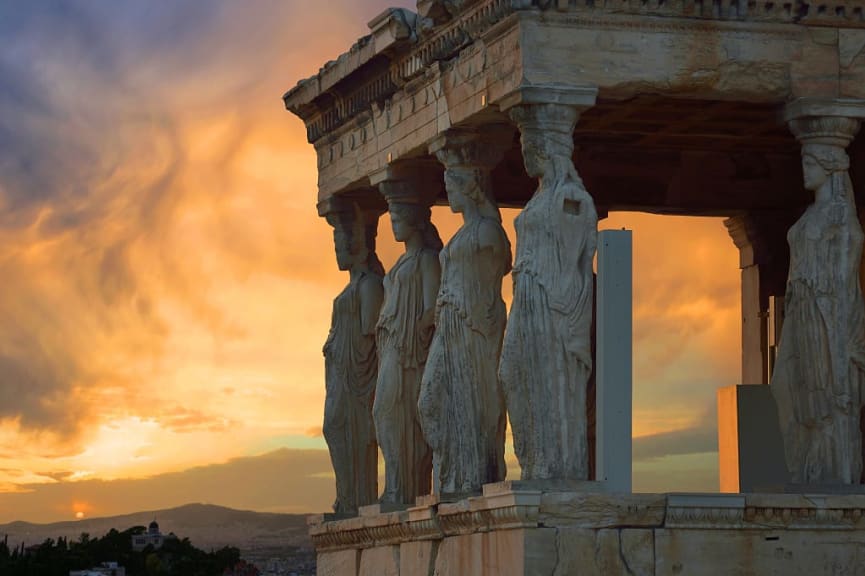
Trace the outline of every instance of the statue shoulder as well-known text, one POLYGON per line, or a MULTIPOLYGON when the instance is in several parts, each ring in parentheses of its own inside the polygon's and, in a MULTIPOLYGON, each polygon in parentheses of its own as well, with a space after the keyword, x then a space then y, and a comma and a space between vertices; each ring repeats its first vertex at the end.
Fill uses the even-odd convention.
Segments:
POLYGON ((419 260, 419 266, 423 272, 434 270, 438 270, 440 267, 440 253, 438 250, 430 249, 423 249, 418 256, 419 260))
POLYGON ((478 232, 478 239, 479 245, 483 248, 487 247, 498 248, 504 246, 507 242, 507 238, 501 223, 489 218, 484 218, 479 225, 478 232))
POLYGON ((383 292, 383 277, 374 273, 368 273, 358 280, 358 290, 362 299, 364 299, 370 296, 377 296, 383 292))

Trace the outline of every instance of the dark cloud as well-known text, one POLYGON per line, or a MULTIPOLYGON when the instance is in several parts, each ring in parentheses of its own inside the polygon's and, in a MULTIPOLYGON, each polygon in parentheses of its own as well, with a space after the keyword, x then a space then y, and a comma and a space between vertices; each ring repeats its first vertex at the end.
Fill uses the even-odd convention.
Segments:
POLYGON ((642 460, 670 456, 714 452, 718 451, 717 429, 711 429, 701 426, 645 436, 634 439, 633 448, 633 455, 635 460, 642 460))
POLYGON ((717 452, 718 448, 717 413, 716 407, 712 405, 705 408, 694 421, 694 425, 685 428, 633 438, 633 457, 634 461, 648 460, 666 457, 717 452))

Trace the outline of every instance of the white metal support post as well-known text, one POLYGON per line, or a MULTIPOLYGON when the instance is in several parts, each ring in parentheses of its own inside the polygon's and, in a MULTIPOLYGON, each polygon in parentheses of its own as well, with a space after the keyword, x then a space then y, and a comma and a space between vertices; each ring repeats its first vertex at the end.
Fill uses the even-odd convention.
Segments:
POLYGON ((628 230, 607 230, 599 233, 598 250, 597 306, 596 427, 597 480, 606 482, 611 491, 630 493, 632 489, 632 243, 632 232, 628 230))

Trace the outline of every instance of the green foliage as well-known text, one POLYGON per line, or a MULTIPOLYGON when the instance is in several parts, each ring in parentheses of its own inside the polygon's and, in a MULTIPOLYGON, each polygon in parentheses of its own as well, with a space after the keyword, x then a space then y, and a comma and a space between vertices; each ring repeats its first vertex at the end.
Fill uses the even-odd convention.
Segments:
POLYGON ((68 542, 63 537, 56 541, 49 539, 38 545, 9 548, 7 537, 0 541, 0 576, 67 576, 71 570, 81 570, 97 566, 103 562, 114 561, 125 567, 127 576, 219 576, 241 563, 239 549, 227 547, 211 552, 205 552, 192 546, 188 539, 167 539, 159 550, 148 547, 138 553, 132 549, 132 536, 143 532, 145 527, 137 526, 121 532, 113 529, 101 538, 92 538, 84 532, 77 540, 68 542))

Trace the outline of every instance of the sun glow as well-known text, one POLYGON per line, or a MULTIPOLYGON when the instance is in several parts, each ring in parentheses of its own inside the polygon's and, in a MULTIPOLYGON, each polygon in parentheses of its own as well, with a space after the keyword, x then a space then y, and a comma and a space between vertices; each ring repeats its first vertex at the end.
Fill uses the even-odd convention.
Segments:
POLYGON ((83 519, 93 509, 92 505, 87 502, 77 500, 73 502, 71 507, 74 517, 77 519, 83 519))

